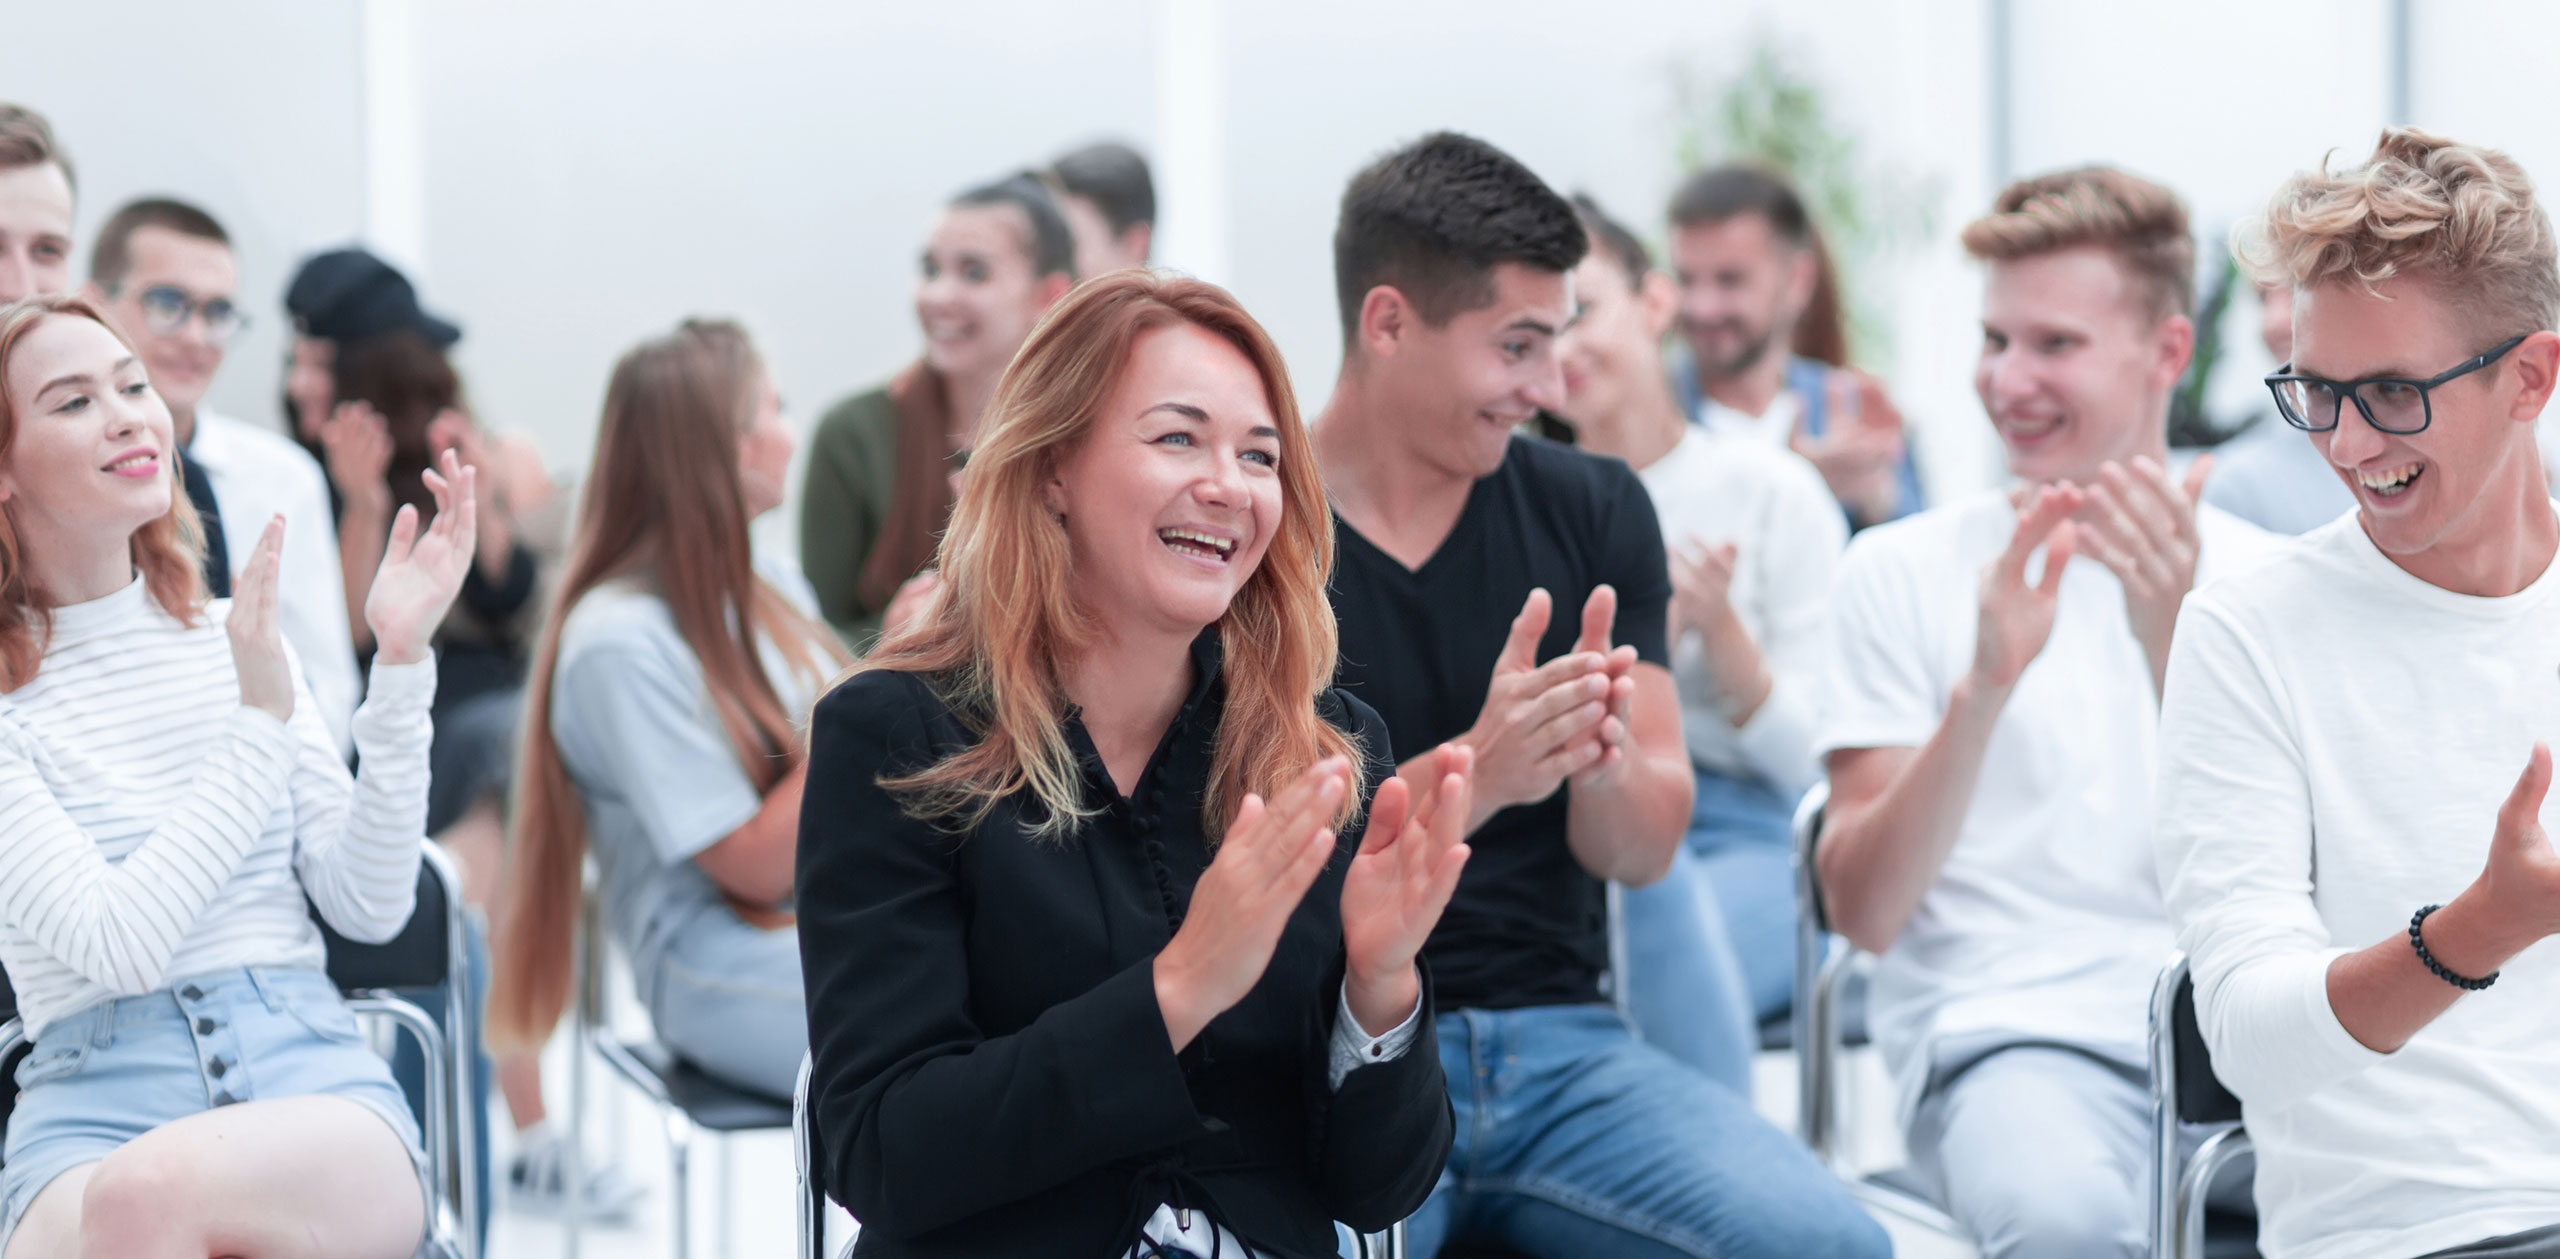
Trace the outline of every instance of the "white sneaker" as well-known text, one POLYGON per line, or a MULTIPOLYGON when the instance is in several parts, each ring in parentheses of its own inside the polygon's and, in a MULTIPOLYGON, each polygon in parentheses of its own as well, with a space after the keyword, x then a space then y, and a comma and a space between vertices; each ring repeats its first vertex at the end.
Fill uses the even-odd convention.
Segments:
MULTIPOLYGON (((567 1203, 567 1171, 569 1148, 566 1138, 556 1133, 527 1134, 532 1138, 512 1158, 507 1177, 511 1207, 529 1214, 557 1217, 565 1214, 567 1203)), ((611 1163, 591 1159, 586 1169, 581 1211, 583 1223, 626 1224, 648 1190, 611 1163)))

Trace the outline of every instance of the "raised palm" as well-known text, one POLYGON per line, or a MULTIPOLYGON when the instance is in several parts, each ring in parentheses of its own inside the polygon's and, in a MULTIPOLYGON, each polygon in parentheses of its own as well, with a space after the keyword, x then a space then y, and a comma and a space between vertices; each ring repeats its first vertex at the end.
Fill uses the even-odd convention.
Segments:
POLYGON ((2048 640, 2057 615, 2059 583, 2076 544, 2076 532, 2068 517, 2081 506, 2082 494, 2074 488, 2045 486, 2035 490, 2020 512, 2017 529, 2003 554, 1986 569, 1983 579, 1973 673, 1988 685, 2004 688, 2014 685, 2048 640), (2039 545, 2046 550, 2040 581, 2030 585, 2026 578, 2027 563, 2039 545))
POLYGON ((1418 787, 1401 775, 1381 785, 1373 799, 1362 846, 1347 872, 1341 896, 1341 914, 1348 967, 1353 978, 1378 981, 1411 966, 1454 891, 1468 853, 1464 838, 1470 810, 1472 751, 1461 746, 1446 745, 1411 768, 1418 787))
POLYGON ((415 506, 403 506, 395 517, 386 549, 365 603, 365 619, 375 634, 379 657, 390 663, 407 663, 423 658, 430 639, 462 585, 473 562, 476 537, 475 469, 463 465, 450 449, 442 457, 442 471, 432 468, 422 474, 436 504, 435 519, 422 532, 415 506))

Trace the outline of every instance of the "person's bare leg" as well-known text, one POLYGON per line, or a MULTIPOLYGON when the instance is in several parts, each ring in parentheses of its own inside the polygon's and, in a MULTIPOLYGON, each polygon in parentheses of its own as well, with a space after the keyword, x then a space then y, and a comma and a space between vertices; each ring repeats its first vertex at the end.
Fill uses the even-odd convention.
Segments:
POLYGON ((495 1072, 508 1109, 518 1131, 529 1129, 543 1122, 547 1115, 542 1088, 539 1054, 532 1051, 505 1051, 494 1055, 495 1072))
POLYGON ((503 870, 505 837, 503 810, 495 797, 483 797, 435 837, 454 859, 460 869, 464 899, 470 905, 488 914, 503 870))
POLYGON ((39 1191, 12 1234, 4 1259, 61 1259, 78 1254, 80 1209, 85 1187, 99 1164, 94 1161, 68 1169, 39 1191))
MULTIPOLYGON (((411 1157, 392 1128, 370 1110, 343 1097, 309 1096, 243 1103, 207 1111, 155 1128, 86 1169, 86 1182, 77 1189, 77 1247, 20 1253, 23 1232, 12 1241, 8 1259, 202 1259, 209 1254, 251 1259, 405 1259, 415 1251, 424 1232, 424 1203, 411 1157)), ((67 1188, 68 1175, 40 1194, 35 1207, 67 1188)))

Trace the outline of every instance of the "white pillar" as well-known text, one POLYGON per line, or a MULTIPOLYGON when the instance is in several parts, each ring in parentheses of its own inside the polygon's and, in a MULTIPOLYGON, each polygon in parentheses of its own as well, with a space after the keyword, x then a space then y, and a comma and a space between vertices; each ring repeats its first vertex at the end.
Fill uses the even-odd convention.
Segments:
POLYGON ((365 173, 363 240, 366 245, 423 284, 427 261, 425 124, 418 34, 419 14, 414 0, 364 0, 361 12, 361 80, 365 173))
POLYGON ((1226 171, 1228 65, 1223 0, 1157 0, 1154 25, 1156 131, 1152 164, 1157 187, 1159 220, 1152 257, 1157 264, 1221 284, 1228 281, 1226 171))

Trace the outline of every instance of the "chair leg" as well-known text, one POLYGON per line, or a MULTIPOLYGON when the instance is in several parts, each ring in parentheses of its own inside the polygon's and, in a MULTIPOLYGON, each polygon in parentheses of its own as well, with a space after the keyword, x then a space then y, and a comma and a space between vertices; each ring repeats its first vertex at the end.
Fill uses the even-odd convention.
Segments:
POLYGON ((692 1245, 690 1167, 694 1127, 676 1108, 670 1106, 661 1108, 669 1142, 671 1165, 672 1221, 675 1259, 689 1259, 692 1245))
POLYGON ((715 1139, 717 1171, 717 1201, 715 1207, 716 1242, 718 1259, 731 1259, 733 1251, 734 1223, 734 1140, 723 1134, 715 1139))

